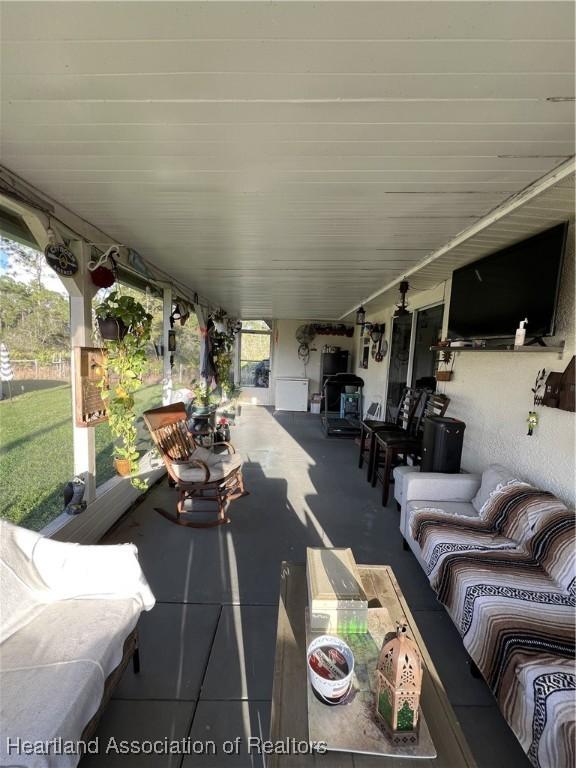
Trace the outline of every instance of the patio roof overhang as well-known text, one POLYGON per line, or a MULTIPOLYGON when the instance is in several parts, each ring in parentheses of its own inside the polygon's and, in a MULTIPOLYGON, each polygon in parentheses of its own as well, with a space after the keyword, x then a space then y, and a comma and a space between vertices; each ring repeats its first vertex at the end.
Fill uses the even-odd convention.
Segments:
POLYGON ((511 227, 488 215, 513 197, 563 163, 574 152, 574 5, 568 2, 469 2, 177 3, 30 3, 4 3, 2 31, 2 164, 117 242, 128 244, 173 279, 205 295, 234 314, 249 317, 339 318, 373 294, 373 309, 390 299, 385 290, 426 262, 426 266, 411 278, 414 287, 427 287, 449 276, 451 260, 429 260, 450 242, 464 259, 523 237, 565 216, 571 194, 569 165, 549 188, 562 187, 542 217, 516 216, 511 227), (465 229, 475 234, 474 246, 451 243, 465 229), (478 234, 488 224, 499 227, 497 236, 478 234))

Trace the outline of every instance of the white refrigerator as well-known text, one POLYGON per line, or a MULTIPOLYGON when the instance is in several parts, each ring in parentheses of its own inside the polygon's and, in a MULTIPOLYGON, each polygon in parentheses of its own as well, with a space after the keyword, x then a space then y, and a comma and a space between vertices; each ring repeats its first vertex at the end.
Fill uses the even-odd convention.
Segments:
POLYGON ((275 409, 279 411, 308 411, 308 399, 309 379, 300 377, 280 377, 276 379, 275 390, 275 409))

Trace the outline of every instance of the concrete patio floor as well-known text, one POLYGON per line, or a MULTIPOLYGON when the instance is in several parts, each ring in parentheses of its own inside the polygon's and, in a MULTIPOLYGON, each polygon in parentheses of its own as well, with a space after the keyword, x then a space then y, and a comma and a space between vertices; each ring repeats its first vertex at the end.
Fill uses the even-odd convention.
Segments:
MULTIPOLYGON (((480 768, 524 768, 530 764, 501 715, 486 684, 472 677, 459 634, 435 597, 413 555, 402 550, 395 502, 382 509, 378 489, 370 489, 357 465, 357 446, 350 440, 325 439, 317 415, 274 412, 266 408, 244 407, 240 425, 233 428, 231 439, 244 458, 244 477, 251 495, 230 505, 231 525, 209 530, 189 529, 172 524, 153 510, 157 506, 174 509, 175 493, 163 480, 105 539, 105 543, 133 542, 138 547, 141 564, 158 602, 153 610, 142 617, 140 625, 142 672, 135 676, 129 666, 99 726, 100 738, 137 739, 191 738, 217 742, 250 735, 268 737, 281 560, 304 563, 306 546, 351 546, 357 562, 392 566, 480 768)), ((178 768, 264 765, 253 755, 227 756, 220 754, 185 756, 101 755, 84 757, 80 768, 146 766, 178 768)), ((320 763, 330 767, 329 753, 320 763)))

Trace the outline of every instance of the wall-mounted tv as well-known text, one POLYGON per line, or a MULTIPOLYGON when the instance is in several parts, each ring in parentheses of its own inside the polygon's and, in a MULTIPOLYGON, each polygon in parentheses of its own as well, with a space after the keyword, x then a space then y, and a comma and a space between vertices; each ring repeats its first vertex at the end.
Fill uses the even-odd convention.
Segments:
POLYGON ((449 317, 448 337, 452 338, 481 339, 513 336, 521 320, 528 318, 527 337, 539 337, 553 334, 559 283, 568 226, 566 222, 460 268, 453 272, 449 317))

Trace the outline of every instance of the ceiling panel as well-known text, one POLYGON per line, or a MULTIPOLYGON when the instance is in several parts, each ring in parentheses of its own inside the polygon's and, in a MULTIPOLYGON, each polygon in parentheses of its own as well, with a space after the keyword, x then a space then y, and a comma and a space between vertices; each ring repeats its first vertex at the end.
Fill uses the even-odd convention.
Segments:
MULTIPOLYGON (((336 318, 380 288, 391 285, 458 234, 574 154, 573 103, 562 100, 574 96, 574 5, 570 2, 346 2, 167 2, 4 3, 2 10, 2 163, 121 242, 133 247, 177 279, 241 316, 336 318)), ((429 264, 415 280, 423 285, 438 282, 452 262, 516 238, 565 214, 565 189, 544 195, 539 205, 525 208, 441 262, 429 264)))

